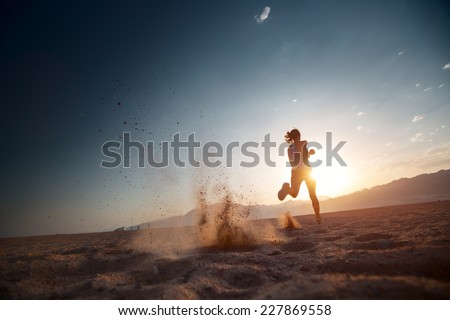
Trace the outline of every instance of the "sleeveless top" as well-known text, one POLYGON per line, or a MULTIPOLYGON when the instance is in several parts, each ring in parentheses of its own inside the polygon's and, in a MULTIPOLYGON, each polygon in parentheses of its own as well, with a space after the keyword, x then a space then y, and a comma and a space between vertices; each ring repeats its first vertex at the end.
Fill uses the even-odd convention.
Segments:
POLYGON ((292 169, 299 170, 305 170, 310 169, 310 167, 308 157, 308 151, 306 147, 307 142, 305 141, 303 144, 302 150, 300 152, 295 145, 295 143, 292 143, 288 148, 288 155, 290 163, 291 163, 292 169))

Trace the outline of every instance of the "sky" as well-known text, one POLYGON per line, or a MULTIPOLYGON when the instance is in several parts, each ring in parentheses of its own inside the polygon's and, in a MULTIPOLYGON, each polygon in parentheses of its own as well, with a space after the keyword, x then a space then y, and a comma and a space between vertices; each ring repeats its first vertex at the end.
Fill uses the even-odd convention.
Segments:
MULTIPOLYGON (((237 202, 245 204, 279 204, 276 194, 282 183, 289 180, 290 170, 276 148, 270 149, 271 160, 277 164, 272 168, 264 162, 261 144, 267 134, 279 147, 287 130, 299 128, 303 139, 323 145, 310 160, 324 160, 322 165, 313 169, 319 195, 336 197, 401 178, 450 168, 450 34, 449 4, 445 1, 95 1, 4 1, 1 5, 1 62, 2 132, 0 237, 103 231, 185 213, 196 207, 200 191, 206 190, 211 203, 217 201, 215 188, 227 188, 237 202), (214 141, 225 147, 232 142, 258 142, 258 147, 248 149, 262 157, 260 163, 251 169, 239 164, 253 160, 237 148, 232 151, 232 167, 176 167, 173 150, 169 151, 169 164, 166 168, 138 167, 137 150, 131 151, 130 167, 101 168, 102 161, 109 159, 102 152, 104 142, 123 141, 125 131, 129 132, 132 140, 156 145, 155 158, 161 156, 160 142, 171 141, 178 132, 183 141, 193 132, 200 145, 214 141), (327 132, 332 133, 331 149, 344 142, 338 153, 347 165, 343 166, 334 159, 329 167, 325 165, 327 132)), ((299 198, 308 199, 304 184, 299 198)), ((201 159, 201 150, 196 150, 195 156, 201 159)), ((186 149, 180 156, 187 159, 186 149)))

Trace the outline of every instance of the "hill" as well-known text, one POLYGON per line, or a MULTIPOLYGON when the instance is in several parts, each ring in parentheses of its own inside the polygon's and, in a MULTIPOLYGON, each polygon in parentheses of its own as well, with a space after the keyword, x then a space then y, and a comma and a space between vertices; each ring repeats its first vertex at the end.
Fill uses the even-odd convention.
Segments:
MULTIPOLYGON (((386 184, 363 190, 347 195, 335 198, 330 198, 326 200, 321 200, 321 212, 328 212, 357 209, 378 207, 383 206, 426 202, 442 200, 450 200, 450 169, 428 174, 423 174, 410 178, 402 178, 386 184)), ((243 210, 250 212, 249 219, 264 219, 277 217, 282 213, 288 211, 295 215, 312 214, 312 208, 309 201, 295 200, 291 200, 274 205, 261 205, 241 206, 243 210)), ((190 226, 196 224, 196 209, 192 209, 184 215, 160 219, 132 227, 130 229, 157 228, 179 226, 190 226)), ((222 204, 215 204, 210 207, 211 210, 218 210, 222 204)))

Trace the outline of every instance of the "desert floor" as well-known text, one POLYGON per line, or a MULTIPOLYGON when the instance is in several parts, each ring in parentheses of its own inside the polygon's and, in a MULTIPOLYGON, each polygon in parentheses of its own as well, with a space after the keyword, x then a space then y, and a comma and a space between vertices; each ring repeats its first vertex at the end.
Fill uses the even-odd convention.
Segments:
MULTIPOLYGON (((323 214, 323 225, 317 225, 312 215, 294 217, 301 225, 301 229, 286 229, 276 220, 251 222, 252 229, 248 237, 254 240, 230 246, 205 242, 197 227, 69 235, 0 239, 0 298, 7 299, 450 299, 450 201, 337 212, 323 214)), ((239 227, 245 238, 248 223, 239 227)))

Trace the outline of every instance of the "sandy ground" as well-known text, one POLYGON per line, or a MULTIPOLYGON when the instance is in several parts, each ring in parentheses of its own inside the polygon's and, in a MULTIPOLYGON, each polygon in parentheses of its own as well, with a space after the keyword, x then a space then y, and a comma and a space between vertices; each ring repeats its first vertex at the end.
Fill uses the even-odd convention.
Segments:
POLYGON ((285 229, 275 219, 251 223, 252 231, 247 233, 248 224, 240 227, 248 239, 234 245, 208 243, 197 227, 102 233, 21 238, 0 239, 0 298, 7 299, 450 299, 450 201, 397 206, 323 214, 323 225, 317 225, 312 215, 295 217, 301 224, 300 229, 285 229))

